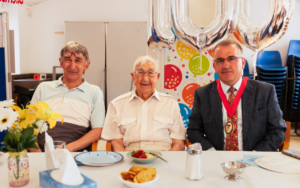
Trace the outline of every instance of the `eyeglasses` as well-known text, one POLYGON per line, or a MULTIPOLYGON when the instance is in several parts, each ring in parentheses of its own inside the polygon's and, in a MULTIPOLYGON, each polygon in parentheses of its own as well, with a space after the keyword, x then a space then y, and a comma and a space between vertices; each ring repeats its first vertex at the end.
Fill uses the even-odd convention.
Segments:
POLYGON ((219 66, 223 65, 225 61, 225 60, 229 63, 231 64, 232 63, 236 63, 237 62, 239 58, 244 58, 242 57, 231 56, 229 57, 225 59, 224 59, 220 58, 214 61, 215 64, 219 66))
POLYGON ((74 56, 78 58, 82 58, 83 57, 83 53, 77 53, 65 52, 64 55, 64 57, 71 57, 72 55, 73 53, 74 55, 74 56))
POLYGON ((148 76, 149 77, 155 77, 155 76, 157 72, 153 71, 149 71, 145 72, 141 70, 138 70, 134 72, 138 77, 143 77, 146 72, 148 76))

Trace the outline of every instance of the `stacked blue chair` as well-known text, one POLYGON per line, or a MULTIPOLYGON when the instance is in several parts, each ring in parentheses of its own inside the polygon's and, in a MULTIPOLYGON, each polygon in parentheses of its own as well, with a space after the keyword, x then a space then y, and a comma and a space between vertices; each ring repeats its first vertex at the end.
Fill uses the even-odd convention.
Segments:
POLYGON ((297 109, 298 105, 298 100, 300 89, 300 40, 291 40, 289 45, 288 56, 287 65, 288 67, 289 77, 294 79, 292 81, 292 84, 288 85, 290 86, 290 91, 292 94, 292 99, 290 99, 292 104, 293 109, 297 109))
POLYGON ((274 85, 275 85, 276 92, 280 105, 281 105, 285 102, 285 98, 286 84, 285 85, 287 74, 287 67, 283 67, 282 64, 281 56, 279 52, 280 51, 265 51, 263 52, 259 52, 257 58, 257 67, 256 65, 257 73, 257 77, 259 81, 270 83, 274 85))
POLYGON ((243 76, 247 76, 249 79, 253 79, 253 74, 250 74, 249 69, 249 65, 247 61, 246 59, 246 61, 244 71, 244 72, 243 76))

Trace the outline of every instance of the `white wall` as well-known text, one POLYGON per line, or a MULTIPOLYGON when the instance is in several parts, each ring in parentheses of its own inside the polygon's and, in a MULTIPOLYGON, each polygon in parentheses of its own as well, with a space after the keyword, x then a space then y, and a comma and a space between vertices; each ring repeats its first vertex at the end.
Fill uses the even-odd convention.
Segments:
MULTIPOLYGON (((14 54, 19 54, 19 56, 15 56, 19 58, 16 62, 16 64, 19 64, 20 69, 21 70, 15 73, 29 73, 33 72, 31 69, 32 65, 31 64, 33 55, 40 52, 40 50, 34 51, 32 51, 31 45, 34 38, 33 35, 34 30, 32 28, 32 19, 27 14, 27 8, 23 6, 19 5, 18 6, 18 10, 19 16, 18 14, 19 24, 19 45, 20 49, 19 53, 14 52, 16 53, 14 54)), ((36 72, 40 73, 39 71, 36 72)))
POLYGON ((78 0, 49 0, 42 3, 32 6, 32 16, 28 18, 26 8, 23 7, 19 9, 20 27, 20 52, 21 73, 47 73, 52 72, 52 67, 59 65, 58 59, 60 50, 64 45, 64 34, 55 34, 56 31, 64 31, 64 21, 94 21, 117 22, 147 21, 146 6, 146 0, 90 0, 86 1, 78 0))

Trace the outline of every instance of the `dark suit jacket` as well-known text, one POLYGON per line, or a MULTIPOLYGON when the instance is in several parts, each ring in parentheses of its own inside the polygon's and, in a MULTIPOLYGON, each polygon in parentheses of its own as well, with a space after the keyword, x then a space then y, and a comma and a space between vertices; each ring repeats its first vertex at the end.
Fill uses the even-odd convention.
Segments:
MULTIPOLYGON (((243 150, 248 151, 256 150, 257 151, 276 151, 281 142, 284 140, 285 136, 286 125, 282 119, 282 112, 279 107, 274 85, 254 80, 248 80, 246 87, 242 96, 242 128, 243 150)), ((197 89, 196 88, 194 96, 194 102, 191 115, 189 117, 190 121, 187 128, 188 140, 193 143, 200 142, 204 151, 213 147, 217 150, 224 150, 224 138, 222 110, 222 102, 217 89, 217 84, 215 81, 205 86, 197 89)))

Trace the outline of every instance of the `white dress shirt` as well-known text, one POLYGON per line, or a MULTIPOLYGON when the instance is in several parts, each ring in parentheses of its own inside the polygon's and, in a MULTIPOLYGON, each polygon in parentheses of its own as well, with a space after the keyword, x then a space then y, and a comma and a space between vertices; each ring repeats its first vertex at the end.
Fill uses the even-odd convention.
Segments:
MULTIPOLYGON (((237 107, 237 114, 238 118, 237 122, 238 130, 238 143, 239 151, 243 151, 243 147, 242 130, 242 98, 241 98, 237 107)), ((224 151, 226 147, 226 139, 227 135, 224 129, 227 123, 227 117, 228 115, 224 105, 222 101, 222 107, 223 123, 224 141, 224 151)), ((230 94, 229 88, 232 87, 225 84, 220 80, 222 90, 226 96, 227 100, 230 94)), ((236 95, 239 89, 242 82, 242 76, 234 86, 233 87, 237 90, 233 93, 236 95)), ((216 150, 213 147, 208 150, 216 150)))
POLYGON ((130 92, 120 96, 115 99, 109 104, 102 134, 102 138, 106 140, 118 139, 123 138, 123 142, 124 146, 128 146, 131 143, 143 141, 156 142, 164 142, 172 144, 172 139, 185 140, 186 131, 182 119, 178 103, 172 96, 156 91, 154 93, 149 99, 144 101, 137 96, 135 91, 130 92))

